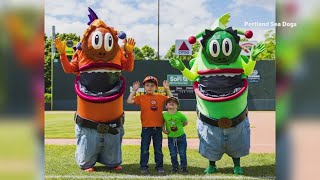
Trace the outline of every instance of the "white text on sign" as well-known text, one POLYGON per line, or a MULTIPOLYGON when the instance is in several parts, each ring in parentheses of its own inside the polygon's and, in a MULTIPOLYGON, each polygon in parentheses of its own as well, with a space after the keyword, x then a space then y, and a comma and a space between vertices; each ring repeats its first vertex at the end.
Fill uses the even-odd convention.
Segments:
POLYGON ((189 50, 180 50, 178 51, 179 55, 189 55, 189 53, 190 55, 189 50))

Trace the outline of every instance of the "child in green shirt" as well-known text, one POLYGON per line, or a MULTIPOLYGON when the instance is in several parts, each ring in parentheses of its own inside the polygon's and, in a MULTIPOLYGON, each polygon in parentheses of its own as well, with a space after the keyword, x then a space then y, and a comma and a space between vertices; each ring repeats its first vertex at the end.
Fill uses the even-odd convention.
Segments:
POLYGON ((166 100, 166 104, 167 112, 163 112, 164 123, 162 128, 164 133, 168 135, 168 145, 170 152, 172 167, 172 172, 174 173, 179 171, 179 164, 177 158, 177 154, 179 153, 180 158, 180 162, 181 172, 183 173, 187 173, 187 158, 186 154, 187 146, 186 135, 185 135, 183 127, 187 125, 188 123, 187 119, 185 115, 178 111, 179 104, 179 100, 175 97, 171 97, 166 100))

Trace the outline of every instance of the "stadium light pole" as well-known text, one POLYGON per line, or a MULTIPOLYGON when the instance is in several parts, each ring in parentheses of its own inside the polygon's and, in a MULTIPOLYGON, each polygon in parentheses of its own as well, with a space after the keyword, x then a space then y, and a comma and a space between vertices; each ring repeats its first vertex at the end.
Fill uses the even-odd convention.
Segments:
POLYGON ((55 58, 56 50, 54 43, 54 41, 56 37, 55 30, 55 26, 52 26, 52 35, 51 50, 51 110, 53 110, 53 67, 54 63, 53 62, 55 58))
POLYGON ((157 52, 158 60, 160 60, 159 51, 159 31, 160 19, 160 15, 159 17, 160 13, 160 2, 159 1, 161 0, 156 1, 158 2, 158 35, 157 33, 158 41, 158 47, 156 48, 158 48, 157 52))

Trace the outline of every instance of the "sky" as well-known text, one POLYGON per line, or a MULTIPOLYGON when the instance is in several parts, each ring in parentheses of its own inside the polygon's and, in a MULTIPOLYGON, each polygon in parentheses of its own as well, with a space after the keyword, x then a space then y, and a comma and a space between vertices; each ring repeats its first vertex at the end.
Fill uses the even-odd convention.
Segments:
MULTIPOLYGON (((275 30, 275 26, 251 26, 245 25, 245 22, 259 22, 263 23, 268 22, 275 22, 275 0, 228 0, 224 1, 218 0, 159 0, 160 6, 159 10, 160 18, 159 35, 160 39, 159 44, 159 48, 160 56, 165 56, 170 47, 174 44, 176 39, 188 39, 189 36, 196 34, 211 26, 215 20, 224 14, 230 12, 231 16, 230 21, 226 26, 231 26, 235 29, 252 30, 254 35, 250 40, 255 41, 263 41, 265 32, 269 30, 275 30)), ((102 19, 106 24, 126 33, 128 37, 133 37, 136 41, 136 46, 140 48, 145 45, 149 45, 157 51, 158 47, 158 0, 62 0, 54 0, 52 1, 45 1, 45 33, 50 37, 52 34, 52 26, 55 26, 56 33, 75 33, 81 37, 87 27, 88 17, 88 7, 92 8, 100 19, 102 19)))

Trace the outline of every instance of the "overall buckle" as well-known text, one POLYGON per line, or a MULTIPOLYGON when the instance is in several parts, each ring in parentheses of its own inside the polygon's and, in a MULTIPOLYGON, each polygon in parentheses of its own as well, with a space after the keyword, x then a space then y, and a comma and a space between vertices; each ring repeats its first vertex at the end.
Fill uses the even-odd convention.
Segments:
POLYGON ((109 126, 105 124, 99 124, 97 127, 97 131, 100 133, 104 134, 108 132, 109 128, 109 126))
POLYGON ((232 120, 231 120, 227 118, 220 118, 217 122, 219 127, 222 128, 227 129, 231 127, 232 125, 232 120))

